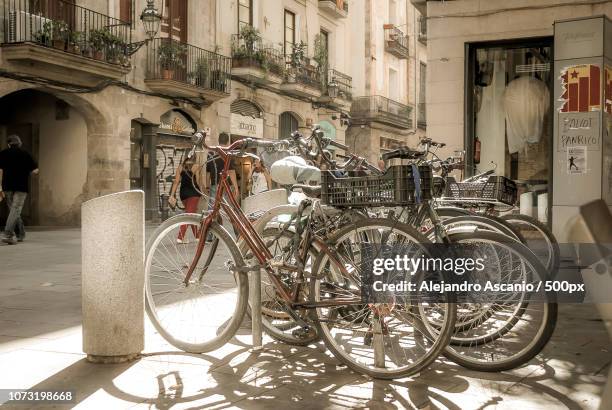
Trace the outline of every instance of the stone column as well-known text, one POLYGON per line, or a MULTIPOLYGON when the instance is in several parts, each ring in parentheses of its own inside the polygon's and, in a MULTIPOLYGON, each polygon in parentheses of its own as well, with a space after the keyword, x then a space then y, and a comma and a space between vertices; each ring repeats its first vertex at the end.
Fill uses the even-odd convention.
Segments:
POLYGON ((96 198, 82 204, 82 303, 83 325, 83 349, 87 356, 88 361, 100 363, 118 363, 132 360, 137 357, 144 348, 144 191, 127 191, 96 198))

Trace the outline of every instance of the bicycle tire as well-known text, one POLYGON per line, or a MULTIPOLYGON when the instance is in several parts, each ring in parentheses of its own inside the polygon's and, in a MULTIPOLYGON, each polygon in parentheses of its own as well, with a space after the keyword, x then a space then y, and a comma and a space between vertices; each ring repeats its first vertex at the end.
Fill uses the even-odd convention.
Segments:
MULTIPOLYGON (((358 364, 349 357, 350 353, 344 352, 342 348, 337 347, 335 339, 327 329, 328 325, 323 326, 324 319, 319 318, 320 308, 313 310, 313 315, 318 332, 326 346, 335 357, 354 371, 376 378, 385 379, 392 379, 404 377, 420 372, 434 361, 448 344, 454 328, 454 320, 456 312, 456 305, 449 302, 446 306, 447 316, 440 332, 436 335, 430 335, 435 339, 429 351, 419 360, 412 365, 403 369, 393 370, 378 370, 381 368, 373 368, 358 364)), ((388 219, 365 218, 352 225, 344 227, 333 234, 327 242, 331 247, 339 246, 337 241, 354 231, 369 227, 384 227, 401 231, 410 237, 415 239, 415 243, 422 244, 430 242, 412 226, 388 219)), ((320 287, 320 271, 327 255, 325 250, 321 250, 313 269, 313 277, 310 284, 310 294, 312 302, 316 302, 320 287)))
POLYGON ((548 271, 550 279, 556 277, 559 268, 561 255, 560 247, 556 238, 552 232, 545 224, 534 218, 526 215, 518 214, 509 214, 501 216, 502 219, 517 227, 515 228, 520 231, 520 223, 531 225, 541 232, 546 239, 548 248, 549 256, 548 261, 545 265, 548 271))
MULTIPOLYGON (((486 372, 496 372, 514 369, 526 363, 539 354, 549 341, 555 329, 557 320, 557 304, 552 302, 542 302, 543 308, 543 317, 540 326, 528 345, 519 354, 507 359, 490 362, 484 362, 469 358, 465 351, 458 351, 454 346, 460 347, 456 344, 450 344, 444 350, 444 355, 451 360, 467 369, 486 372)), ((538 272, 539 279, 543 281, 546 277, 546 270, 538 258, 524 245, 516 243, 511 246, 538 272)), ((493 342, 506 335, 521 319, 531 302, 521 302, 518 307, 518 312, 495 337, 491 337, 487 340, 483 340, 483 345, 493 342)), ((478 239, 488 240, 500 243, 504 238, 493 232, 479 232, 478 239)), ((473 239, 473 235, 466 233, 451 234, 451 240, 456 243, 466 239, 473 239)), ((554 294, 547 293, 549 300, 554 300, 554 294)))
MULTIPOLYGON (((153 256, 152 251, 156 249, 156 245, 162 241, 166 234, 171 233, 173 228, 188 224, 199 225, 203 216, 199 214, 181 214, 168 219, 157 228, 147 243, 145 261, 145 305, 147 314, 153 325, 160 335, 171 344, 181 350, 192 353, 205 353, 216 349, 222 346, 234 336, 241 324, 247 308, 248 292, 248 281, 245 273, 237 273, 233 275, 236 282, 238 295, 234 309, 229 322, 225 323, 223 329, 213 338, 203 343, 191 343, 180 339, 171 334, 159 321, 150 287, 149 274, 153 256)), ((220 225, 216 222, 212 222, 209 231, 221 243, 226 246, 237 268, 245 266, 240 252, 230 234, 220 225)))

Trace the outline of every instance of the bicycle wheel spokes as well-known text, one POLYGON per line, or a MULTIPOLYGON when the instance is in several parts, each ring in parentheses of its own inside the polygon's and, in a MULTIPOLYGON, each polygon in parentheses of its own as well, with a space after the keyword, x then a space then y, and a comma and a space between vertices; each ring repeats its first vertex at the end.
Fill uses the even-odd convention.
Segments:
POLYGON ((454 317, 454 305, 440 304, 438 308, 446 312, 439 316, 441 331, 433 335, 424 326, 415 300, 390 300, 385 303, 366 303, 361 300, 361 267, 369 258, 376 257, 376 250, 388 246, 401 245, 407 254, 417 257, 426 251, 421 244, 427 241, 410 227, 386 220, 367 219, 341 230, 331 241, 336 252, 322 251, 313 270, 314 276, 311 285, 312 300, 316 302, 338 303, 337 306, 320 307, 315 310, 319 330, 328 347, 336 357, 355 370, 375 377, 388 378, 402 377, 418 371, 433 361, 447 342, 454 317), (335 265, 334 258, 340 259, 342 266, 335 265))
POLYGON ((207 351, 232 335, 236 324, 235 316, 243 297, 242 281, 228 270, 227 262, 240 267, 241 260, 236 255, 238 249, 230 249, 231 244, 217 225, 211 226, 210 234, 213 240, 205 245, 204 251, 188 284, 184 283, 187 271, 196 253, 199 218, 188 220, 177 218, 176 222, 168 224, 151 239, 147 254, 145 266, 147 305, 150 318, 160 333, 174 345, 188 351, 207 351), (184 229, 184 238, 180 244, 177 239, 184 229))
MULTIPOLYGON (((554 329, 556 321, 556 305, 545 301, 544 297, 551 297, 543 292, 537 295, 521 292, 497 293, 489 303, 463 304, 459 306, 455 332, 452 337, 450 346, 446 349, 445 354, 457 363, 474 370, 487 371, 498 371, 512 369, 525 363, 538 354, 548 341, 554 329)), ((509 242, 497 233, 482 233, 476 234, 461 234, 451 235, 451 241, 458 243, 478 244, 478 249, 495 250, 496 258, 487 262, 487 268, 496 272, 495 282, 506 284, 535 284, 546 277, 546 271, 534 254, 521 244, 509 242)))

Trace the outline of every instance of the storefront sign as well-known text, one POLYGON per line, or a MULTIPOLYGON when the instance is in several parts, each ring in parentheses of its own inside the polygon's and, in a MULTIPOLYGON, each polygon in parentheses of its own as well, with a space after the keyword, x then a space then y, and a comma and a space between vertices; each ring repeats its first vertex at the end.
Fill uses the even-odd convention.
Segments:
POLYGON ((235 135, 258 138, 263 138, 263 133, 264 127, 263 118, 254 118, 237 114, 232 113, 230 119, 230 134, 235 135))
POLYGON ((557 146, 557 151, 561 152, 566 151, 568 147, 582 146, 586 147, 589 151, 599 151, 601 134, 600 128, 601 116, 600 112, 586 112, 584 113, 559 113, 559 122, 558 126, 559 134, 559 138, 557 146))
POLYGON ((195 130, 191 125, 191 121, 186 117, 180 113, 175 111, 170 111, 163 115, 160 119, 159 130, 166 130, 171 132, 171 133, 189 136, 193 134, 195 130))

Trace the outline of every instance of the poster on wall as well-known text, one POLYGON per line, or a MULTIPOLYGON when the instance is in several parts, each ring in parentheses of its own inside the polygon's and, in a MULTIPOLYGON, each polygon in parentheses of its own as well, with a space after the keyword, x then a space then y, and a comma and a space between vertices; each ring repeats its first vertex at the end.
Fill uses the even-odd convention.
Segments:
POLYGON ((559 78, 562 90, 560 100, 558 123, 559 131, 557 149, 561 152, 571 148, 584 146, 589 151, 600 151, 601 125, 601 68, 594 64, 581 64, 562 68, 559 78))
POLYGON ((568 175, 586 174, 588 169, 587 156, 588 151, 586 146, 575 146, 571 147, 567 147, 567 158, 566 167, 568 175))

